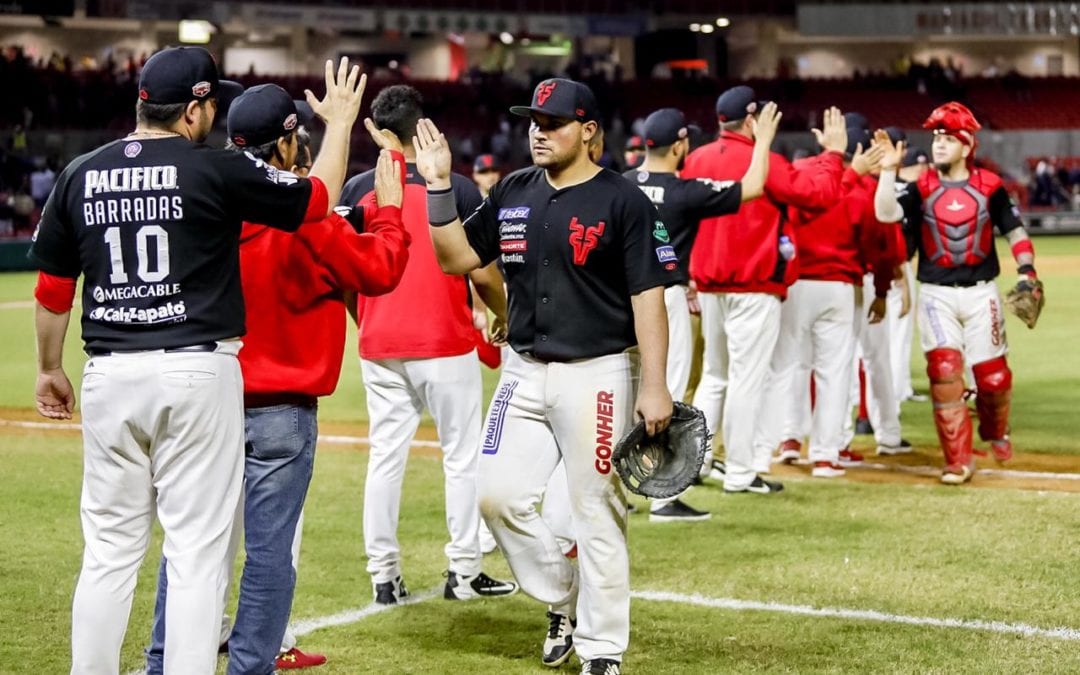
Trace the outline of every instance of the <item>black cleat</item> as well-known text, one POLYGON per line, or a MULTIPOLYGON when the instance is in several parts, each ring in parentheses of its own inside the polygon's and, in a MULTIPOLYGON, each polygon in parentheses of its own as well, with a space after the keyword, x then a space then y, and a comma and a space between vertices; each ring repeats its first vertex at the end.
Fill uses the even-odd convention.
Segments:
POLYGON ((397 603, 410 595, 400 575, 391 581, 380 583, 373 583, 374 601, 376 604, 387 605, 393 605, 397 603))
POLYGON ((481 572, 471 577, 462 576, 450 570, 446 574, 447 580, 444 590, 444 598, 448 600, 467 600, 479 597, 495 597, 512 595, 519 589, 515 582, 496 580, 481 572))
POLYGON ((869 420, 861 417, 856 420, 855 427, 855 435, 873 435, 874 430, 869 420))
POLYGON ((600 658, 583 662, 581 671, 582 675, 621 675, 621 666, 620 662, 612 659, 600 658))
POLYGON ((576 627, 576 620, 564 615, 548 611, 547 616, 549 620, 549 630, 544 641, 542 662, 546 667, 556 668, 564 664, 575 652, 573 641, 573 632, 576 627))
POLYGON ((780 492, 784 489, 782 483, 775 481, 767 481, 759 475, 753 479, 750 485, 741 490, 732 490, 725 488, 724 491, 727 494, 743 494, 747 493, 762 494, 772 494, 780 492))
POLYGON ((657 509, 651 511, 649 518, 650 522, 687 522, 709 520, 711 516, 710 512, 696 510, 678 499, 675 500, 657 509))

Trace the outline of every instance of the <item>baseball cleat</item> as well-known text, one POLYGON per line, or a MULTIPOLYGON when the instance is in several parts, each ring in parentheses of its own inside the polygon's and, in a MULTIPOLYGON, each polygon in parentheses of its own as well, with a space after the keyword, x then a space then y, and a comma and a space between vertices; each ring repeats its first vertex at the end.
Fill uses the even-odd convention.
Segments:
POLYGON ((906 439, 901 439, 897 445, 891 445, 881 444, 877 446, 876 453, 880 456, 892 456, 912 453, 913 449, 912 445, 906 439))
POLYGON ((818 461, 814 463, 811 473, 812 477, 825 478, 832 478, 842 476, 846 473, 840 464, 826 461, 818 461))
POLYGON ((373 585, 374 603, 384 605, 392 605, 396 604, 401 600, 409 596, 409 593, 400 575, 391 581, 378 583, 373 581, 373 585))
POLYGON ((869 419, 860 417, 856 420, 855 427, 855 435, 872 435, 874 431, 869 419))
POLYGON ((479 597, 496 597, 513 595, 518 589, 517 584, 513 582, 496 580, 481 572, 471 577, 458 574, 449 570, 446 574, 447 580, 444 590, 444 598, 448 600, 467 600, 479 597))
POLYGON ((846 467, 852 467, 861 465, 864 460, 864 456, 857 452, 852 451, 849 446, 839 452, 839 465, 846 467))
POLYGON ((944 484, 951 485, 960 485, 971 480, 973 473, 972 464, 950 464, 945 467, 939 480, 944 484))
POLYGON ((576 620, 568 616, 548 611, 547 616, 549 620, 549 629, 544 641, 542 662, 546 667, 556 668, 564 664, 574 654, 573 633, 576 626, 576 620))
POLYGON ((801 444, 798 440, 792 439, 786 439, 779 445, 776 461, 785 464, 791 464, 801 458, 801 444))
POLYGON ((784 489, 782 483, 775 481, 767 481, 759 475, 753 479, 750 485, 745 488, 737 490, 732 490, 725 487, 724 490, 725 494, 743 494, 747 493, 760 494, 771 494, 780 492, 784 489))
POLYGON ((726 471, 726 467, 723 461, 713 459, 709 473, 709 478, 718 481, 723 481, 726 471))
POLYGON ((581 675, 620 675, 621 671, 621 666, 620 662, 612 659, 598 658, 582 662, 582 666, 581 675))
POLYGON ((707 520, 711 518, 711 513, 704 511, 700 511, 684 503, 678 499, 675 500, 656 509, 651 511, 649 517, 650 522, 687 522, 707 520))
POLYGON ((327 660, 324 655, 315 653, 305 653, 295 647, 277 656, 276 665, 277 670, 299 669, 317 666, 324 664, 327 660))
POLYGON ((1010 439, 1007 435, 1001 439, 990 441, 991 451, 996 461, 1000 463, 1006 462, 1012 459, 1013 455, 1013 447, 1010 439))

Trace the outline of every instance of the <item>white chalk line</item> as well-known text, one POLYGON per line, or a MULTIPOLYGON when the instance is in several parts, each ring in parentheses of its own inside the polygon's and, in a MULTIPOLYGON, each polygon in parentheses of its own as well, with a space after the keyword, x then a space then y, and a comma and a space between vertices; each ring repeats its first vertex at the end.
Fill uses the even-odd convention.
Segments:
MULTIPOLYGON (((19 300, 15 301, 0 302, 0 310, 28 309, 36 307, 36 300, 19 300)), ((77 299, 73 304, 76 306, 82 305, 77 299)))
MULTIPOLYGON (((976 469, 976 475, 1022 479, 1063 480, 1080 481, 1080 473, 1044 472, 1001 469, 976 469)), ((941 469, 929 466, 912 466, 867 462, 851 468, 855 470, 869 470, 904 473, 932 477, 939 476, 941 469)), ((5 426, 30 429, 81 431, 81 425, 76 423, 42 422, 0 419, 0 427, 5 426)), ((342 435, 319 434, 318 440, 323 443, 347 445, 355 444, 370 445, 369 437, 342 435)), ((441 449, 439 441, 415 439, 411 443, 409 447, 441 449)), ((793 463, 801 466, 809 464, 808 460, 799 460, 793 463)))

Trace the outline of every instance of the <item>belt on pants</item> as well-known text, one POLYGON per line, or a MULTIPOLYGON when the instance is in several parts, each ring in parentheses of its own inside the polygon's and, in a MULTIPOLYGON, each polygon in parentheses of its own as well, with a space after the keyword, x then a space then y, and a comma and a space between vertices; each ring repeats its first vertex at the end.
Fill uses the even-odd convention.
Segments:
MULTIPOLYGON (((216 351, 218 346, 217 342, 213 341, 192 345, 178 347, 166 348, 162 351, 168 353, 202 352, 203 353, 216 351)), ((90 357, 96 357, 126 354, 131 354, 149 351, 158 351, 153 349, 141 350, 112 350, 96 348, 90 348, 85 351, 90 357)))

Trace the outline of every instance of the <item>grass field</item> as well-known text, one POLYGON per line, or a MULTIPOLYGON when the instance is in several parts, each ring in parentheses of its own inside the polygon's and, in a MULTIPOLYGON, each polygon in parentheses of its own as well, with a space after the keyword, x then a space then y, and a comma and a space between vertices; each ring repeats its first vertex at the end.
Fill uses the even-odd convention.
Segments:
MULTIPOLYGON (((689 524, 650 524, 644 512, 631 516, 633 622, 626 671, 636 673, 816 672, 973 673, 1080 672, 1080 565, 1075 564, 1080 535, 1080 481, 1063 481, 1035 490, 1004 478, 957 489, 938 486, 933 478, 853 471, 846 480, 813 481, 801 467, 783 471, 788 490, 774 498, 724 496, 714 483, 694 489, 687 501, 714 512, 712 521, 689 524), (881 612, 878 616, 808 614, 810 608, 881 612), (940 619, 998 624, 940 625, 940 619), (1031 630, 1062 628, 1057 637, 1031 630)), ((67 671, 70 603, 82 551, 78 512, 82 450, 77 432, 0 427, 0 538, 1 606, 0 673, 61 673, 67 671)), ((525 597, 460 604, 446 603, 441 596, 304 635, 300 645, 330 656, 320 673, 540 673, 539 648, 546 625, 543 607, 525 597)), ((1074 348, 1080 321, 1080 238, 1041 238, 1035 241, 1049 300, 1038 330, 1029 331, 1010 317, 1008 326, 1015 385, 1013 424, 1020 468, 1048 466, 1063 472, 1080 472, 1080 389, 1080 356, 1074 348)), ((294 622, 367 607, 371 597, 359 529, 366 455, 363 445, 322 444, 308 503, 294 622)), ((440 464, 430 450, 416 450, 408 467, 401 525, 406 581, 416 595, 441 588, 445 537, 440 464)), ((32 275, 0 275, 0 419, 30 419, 34 368, 31 306, 32 275)), ((340 390, 321 405, 324 427, 362 435, 366 415, 356 359, 347 357, 340 390)), ((147 633, 160 537, 155 537, 137 590, 123 659, 124 669, 138 668, 147 633)), ((904 404, 904 430, 920 451, 912 463, 938 463, 928 404, 904 404)), ((75 326, 65 364, 74 380, 82 364, 75 326)), ((484 565, 495 576, 507 574, 506 565, 496 553, 484 565)), ((915 357, 916 387, 926 389, 921 363, 915 357)), ((484 376, 489 393, 495 377, 484 376)))

